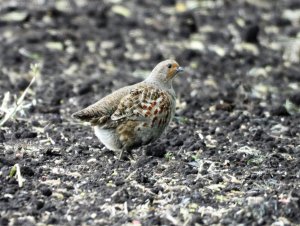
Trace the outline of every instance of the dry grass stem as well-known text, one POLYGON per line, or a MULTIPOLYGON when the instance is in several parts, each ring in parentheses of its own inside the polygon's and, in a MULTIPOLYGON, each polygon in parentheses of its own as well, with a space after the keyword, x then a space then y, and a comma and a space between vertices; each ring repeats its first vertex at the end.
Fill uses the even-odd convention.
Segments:
POLYGON ((39 71, 40 69, 38 64, 33 64, 32 66, 31 64, 31 68, 30 72, 33 76, 31 81, 22 94, 18 99, 15 105, 12 109, 8 109, 7 103, 9 98, 9 93, 6 93, 3 100, 2 104, 2 108, 5 109, 6 114, 0 122, 0 127, 1 127, 11 118, 19 111, 21 107, 25 97, 30 89, 30 88, 36 80, 37 76, 39 75, 39 71))

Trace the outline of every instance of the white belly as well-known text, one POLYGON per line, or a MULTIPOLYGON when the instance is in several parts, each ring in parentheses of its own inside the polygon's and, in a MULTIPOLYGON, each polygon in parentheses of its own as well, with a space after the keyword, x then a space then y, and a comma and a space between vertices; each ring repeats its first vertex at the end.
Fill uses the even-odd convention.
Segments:
POLYGON ((102 129, 100 127, 96 126, 94 128, 95 134, 102 143, 109 149, 113 151, 117 151, 120 150, 120 145, 117 139, 115 134, 112 130, 102 129))

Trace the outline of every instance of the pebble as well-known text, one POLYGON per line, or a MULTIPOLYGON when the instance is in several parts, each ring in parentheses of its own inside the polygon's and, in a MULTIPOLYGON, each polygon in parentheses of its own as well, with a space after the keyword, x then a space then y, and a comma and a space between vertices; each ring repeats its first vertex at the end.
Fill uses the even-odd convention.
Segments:
POLYGON ((52 190, 48 187, 45 186, 40 189, 40 190, 43 195, 48 197, 52 195, 52 190))
POLYGON ((260 29, 258 25, 249 25, 246 29, 244 35, 244 41, 250 43, 257 44, 258 42, 258 37, 259 31, 260 29))

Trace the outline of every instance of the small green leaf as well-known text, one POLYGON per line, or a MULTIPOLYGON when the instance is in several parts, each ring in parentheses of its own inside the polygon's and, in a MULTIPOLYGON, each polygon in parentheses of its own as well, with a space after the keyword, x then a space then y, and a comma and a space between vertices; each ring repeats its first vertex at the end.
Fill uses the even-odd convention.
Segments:
POLYGON ((11 169, 9 175, 9 177, 14 177, 16 174, 17 168, 16 170, 16 165, 14 165, 11 169))

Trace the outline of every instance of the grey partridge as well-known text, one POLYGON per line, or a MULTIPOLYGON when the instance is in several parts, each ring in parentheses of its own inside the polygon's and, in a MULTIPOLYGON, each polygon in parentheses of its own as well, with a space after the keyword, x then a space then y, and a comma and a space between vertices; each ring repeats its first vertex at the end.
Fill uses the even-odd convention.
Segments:
POLYGON ((119 89, 103 98, 97 102, 73 114, 73 117, 85 121, 90 122, 94 129, 96 135, 101 142, 109 149, 113 151, 120 151, 120 159, 124 151, 130 151, 135 148, 149 143, 157 139, 164 131, 172 119, 175 112, 176 98, 172 83, 173 79, 178 73, 183 71, 183 68, 179 66, 177 62, 169 59, 159 63, 145 80, 139 83, 119 89))

